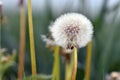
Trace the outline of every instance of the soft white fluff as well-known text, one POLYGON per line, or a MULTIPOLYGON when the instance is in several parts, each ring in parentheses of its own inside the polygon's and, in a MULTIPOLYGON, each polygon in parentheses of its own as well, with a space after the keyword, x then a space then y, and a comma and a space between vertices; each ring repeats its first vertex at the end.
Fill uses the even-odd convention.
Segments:
POLYGON ((44 35, 41 35, 42 40, 47 43, 45 44, 48 45, 55 45, 54 41, 53 40, 48 38, 44 35))
POLYGON ((92 39, 93 31, 93 27, 89 19, 87 19, 84 15, 76 13, 69 13, 65 14, 56 19, 56 20, 50 28, 49 27, 51 34, 52 32, 52 36, 55 41, 55 45, 56 44, 63 47, 64 48, 65 48, 69 45, 67 44, 72 45, 73 45, 73 44, 79 48, 86 46, 88 42, 92 39), (72 37, 72 42, 71 40, 72 37))

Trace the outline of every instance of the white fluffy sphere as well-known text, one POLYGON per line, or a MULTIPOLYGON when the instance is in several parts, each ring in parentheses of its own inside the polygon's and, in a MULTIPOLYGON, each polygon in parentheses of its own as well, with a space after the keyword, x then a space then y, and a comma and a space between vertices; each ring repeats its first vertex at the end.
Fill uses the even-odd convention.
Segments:
POLYGON ((67 48, 68 49, 72 48, 73 45, 78 47, 79 48, 86 46, 88 42, 92 39, 93 31, 93 26, 88 18, 87 19, 84 15, 76 13, 68 13, 66 14, 65 14, 56 19, 56 20, 50 28, 51 33, 54 40, 55 40, 55 44, 56 44, 63 47, 63 48, 67 48))

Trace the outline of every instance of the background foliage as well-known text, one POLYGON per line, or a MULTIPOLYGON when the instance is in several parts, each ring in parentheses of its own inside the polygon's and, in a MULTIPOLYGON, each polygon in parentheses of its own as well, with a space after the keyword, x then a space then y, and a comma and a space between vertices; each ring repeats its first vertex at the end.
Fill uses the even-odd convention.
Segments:
MULTIPOLYGON (((96 15, 92 11, 88 1, 86 0, 79 0, 77 1, 79 5, 74 9, 73 7, 72 9, 72 3, 74 3, 74 0, 66 1, 66 5, 59 11, 54 9, 52 6, 53 6, 52 1, 48 0, 45 0, 45 4, 46 4, 43 10, 41 11, 34 10, 37 9, 33 7, 33 24, 34 28, 35 44, 35 51, 37 60, 37 73, 51 74, 52 69, 53 65, 53 55, 51 51, 45 47, 45 43, 41 40, 40 34, 48 34, 48 25, 53 21, 59 16, 64 13, 71 12, 76 12, 81 13, 87 16, 92 22, 94 26, 93 48, 92 56, 91 75, 91 80, 103 80, 107 74, 108 74, 112 71, 120 71, 120 45, 120 19, 120 1, 119 1, 114 5, 111 7, 107 6, 110 0, 103 0, 103 2, 99 10, 98 8, 98 11, 96 7, 96 15)), ((8 9, 4 12, 4 4, 3 7, 3 15, 6 19, 5 18, 6 22, 2 27, 1 34, 2 34, 1 38, 2 40, 1 47, 7 49, 10 54, 14 48, 17 52, 18 54, 19 50, 19 32, 20 29, 19 8, 16 3, 17 9, 14 10, 8 9)), ((24 63, 25 71, 26 75, 31 75, 31 67, 30 56, 29 39, 28 30, 27 9, 26 11, 26 42, 25 65, 24 63)), ((77 80, 79 80, 83 79, 84 75, 85 64, 86 52, 86 48, 81 48, 83 49, 80 49, 78 54, 78 58, 79 64, 78 62, 77 80)), ((10 78, 12 80, 13 75, 15 78, 17 74, 17 65, 15 65, 11 71, 11 72, 15 72, 11 75, 7 71, 4 77, 10 78)), ((61 79, 63 80, 64 78, 64 62, 62 56, 61 58, 61 79)), ((16 63, 18 63, 18 58, 16 58, 16 63)), ((99 4, 99 3, 95 3, 97 4, 99 4)), ((39 10, 39 5, 38 8, 39 10)))

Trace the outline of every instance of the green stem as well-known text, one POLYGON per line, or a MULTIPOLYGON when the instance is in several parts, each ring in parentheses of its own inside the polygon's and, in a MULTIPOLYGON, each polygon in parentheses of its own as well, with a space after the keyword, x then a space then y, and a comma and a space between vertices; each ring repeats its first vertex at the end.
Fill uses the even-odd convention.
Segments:
POLYGON ((36 76, 35 75, 37 74, 36 65, 36 60, 35 53, 34 40, 33 27, 32 14, 32 9, 31 0, 28 0, 28 18, 29 28, 29 32, 30 42, 30 46, 31 60, 32 71, 32 75, 36 76))
POLYGON ((65 66, 65 80, 76 80, 77 66, 77 49, 78 48, 74 47, 73 52, 69 63, 69 61, 66 61, 65 66))
POLYGON ((53 76, 52 80, 60 80, 60 66, 59 55, 59 51, 60 47, 58 46, 56 46, 55 49, 54 55, 54 59, 53 72, 52 71, 53 76))
POLYGON ((72 76, 72 80, 76 80, 77 67, 77 49, 78 48, 74 47, 73 58, 72 56, 73 64, 72 76))
POLYGON ((87 80, 90 80, 90 73, 91 61, 92 49, 92 41, 88 43, 87 50, 86 63, 85 75, 85 79, 87 80))

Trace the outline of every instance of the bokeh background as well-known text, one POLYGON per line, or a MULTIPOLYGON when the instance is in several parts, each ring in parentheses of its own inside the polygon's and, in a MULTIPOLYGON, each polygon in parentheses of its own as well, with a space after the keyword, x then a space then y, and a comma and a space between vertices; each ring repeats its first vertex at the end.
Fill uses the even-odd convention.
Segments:
MULTIPOLYGON (((92 45, 93 50, 92 53, 91 74, 91 80, 105 80, 106 76, 110 74, 113 71, 120 71, 120 0, 32 0, 33 23, 34 29, 35 44, 35 48, 37 68, 37 72, 38 74, 42 73, 45 74, 51 74, 53 65, 53 52, 48 49, 45 44, 42 40, 40 36, 42 34, 47 34, 49 33, 48 26, 49 26, 51 22, 55 21, 56 18, 65 13, 71 12, 75 12, 83 14, 89 18, 92 22, 94 26, 93 47, 92 45)), ((12 69, 7 71, 5 74, 6 80, 13 80, 16 76, 17 78, 18 62, 19 47, 20 37, 20 18, 19 9, 20 11, 19 4, 19 0, 2 0, 3 2, 3 12, 4 20, 4 25, 1 26, 1 48, 6 48, 7 50, 6 54, 7 53, 12 53, 12 52, 14 48, 17 52, 17 56, 15 61, 16 63, 12 68, 12 69)), ((25 63, 24 65, 25 71, 24 71, 27 76, 31 75, 31 68, 30 51, 28 25, 27 4, 27 0, 25 0, 26 16, 26 38, 25 59, 25 63)), ((83 80, 84 76, 85 67, 86 53, 86 47, 79 49, 78 56, 77 80, 83 80)), ((64 61, 61 56, 60 64, 61 70, 61 80, 64 80, 64 61)))

